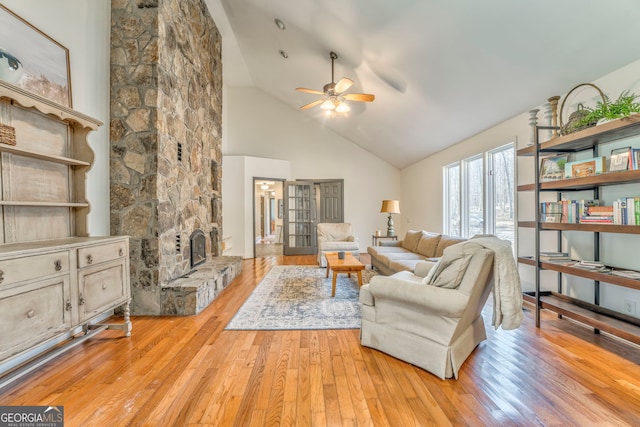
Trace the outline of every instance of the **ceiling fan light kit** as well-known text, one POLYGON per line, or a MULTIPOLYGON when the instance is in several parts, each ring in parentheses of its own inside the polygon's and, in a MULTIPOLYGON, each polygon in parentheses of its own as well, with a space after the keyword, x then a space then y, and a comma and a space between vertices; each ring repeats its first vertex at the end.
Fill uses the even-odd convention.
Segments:
POLYGON ((323 91, 319 91, 306 88, 296 88, 297 91, 319 95, 324 95, 321 99, 312 102, 299 107, 302 111, 320 105, 320 108, 328 113, 346 113, 350 111, 350 106, 344 101, 372 102, 375 98, 374 94, 351 93, 343 93, 351 87, 355 83, 351 79, 344 77, 336 83, 334 80, 334 62, 338 57, 335 52, 330 52, 331 66, 331 82, 323 86, 323 91))

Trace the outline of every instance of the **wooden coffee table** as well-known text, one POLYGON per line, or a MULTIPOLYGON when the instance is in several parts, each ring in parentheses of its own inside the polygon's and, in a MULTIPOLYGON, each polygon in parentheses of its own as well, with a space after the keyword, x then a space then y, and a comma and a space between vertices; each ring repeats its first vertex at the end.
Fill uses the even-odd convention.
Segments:
POLYGON ((327 270, 326 277, 329 278, 329 271, 333 270, 332 287, 332 292, 331 297, 335 296, 337 273, 347 273, 350 278, 352 272, 356 272, 358 276, 358 285, 362 287, 362 271, 366 267, 361 262, 350 253, 345 253, 344 259, 339 259, 337 251, 324 254, 327 262, 327 270))

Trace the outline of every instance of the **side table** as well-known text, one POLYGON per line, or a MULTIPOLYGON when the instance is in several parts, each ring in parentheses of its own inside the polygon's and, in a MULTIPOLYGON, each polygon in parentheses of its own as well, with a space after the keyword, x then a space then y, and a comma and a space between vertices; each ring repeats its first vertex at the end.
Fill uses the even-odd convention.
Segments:
POLYGON ((372 235, 372 246, 378 246, 378 241, 381 240, 387 239, 395 241, 397 241, 398 238, 397 235, 391 236, 385 236, 387 235, 382 236, 372 235))

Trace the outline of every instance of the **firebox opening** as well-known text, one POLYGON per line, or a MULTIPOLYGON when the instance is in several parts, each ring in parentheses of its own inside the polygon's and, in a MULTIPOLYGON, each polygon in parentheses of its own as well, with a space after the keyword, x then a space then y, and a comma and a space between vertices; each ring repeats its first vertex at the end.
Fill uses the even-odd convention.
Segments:
POLYGON ((200 264, 204 263, 206 260, 206 244, 205 235, 202 230, 198 229, 193 232, 190 237, 190 252, 191 268, 200 264))

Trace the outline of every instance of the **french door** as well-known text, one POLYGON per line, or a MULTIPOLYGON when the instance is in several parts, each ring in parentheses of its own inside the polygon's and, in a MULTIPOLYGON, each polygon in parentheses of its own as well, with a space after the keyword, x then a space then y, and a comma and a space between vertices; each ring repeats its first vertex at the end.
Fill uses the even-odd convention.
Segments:
POLYGON ((284 255, 299 255, 314 254, 316 251, 316 225, 317 213, 314 190, 314 183, 309 181, 286 181, 284 187, 284 208, 285 212, 284 223, 284 255))

